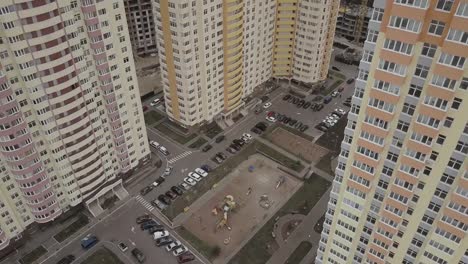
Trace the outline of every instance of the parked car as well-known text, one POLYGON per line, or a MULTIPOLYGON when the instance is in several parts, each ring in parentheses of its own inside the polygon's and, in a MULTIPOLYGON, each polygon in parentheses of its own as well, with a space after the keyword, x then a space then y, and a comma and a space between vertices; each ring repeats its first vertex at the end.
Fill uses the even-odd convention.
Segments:
POLYGON ((136 223, 139 224, 146 222, 150 220, 152 220, 151 216, 147 214, 143 215, 142 215, 136 218, 136 223))
POLYGON ((154 100, 149 104, 152 106, 154 106, 160 103, 161 101, 162 100, 158 98, 154 100))
POLYGON ((208 172, 207 172, 201 168, 197 168, 193 171, 199 175, 203 176, 201 177, 206 177, 208 176, 208 172))
POLYGON ((328 128, 322 124, 320 124, 316 126, 316 129, 321 130, 319 131, 325 132, 329 129, 328 128))
POLYGON ((173 200, 177 198, 178 196, 177 194, 170 190, 166 192, 165 195, 171 199, 173 200))
POLYGON ((147 230, 150 235, 154 233, 155 232, 159 231, 163 231, 164 229, 164 227, 160 225, 157 225, 153 226, 147 229, 147 230))
POLYGON ((288 124, 291 119, 290 117, 286 117, 283 121, 282 123, 284 124, 288 124))
POLYGON ((274 123, 278 120, 274 117, 272 116, 267 116, 266 119, 266 120, 270 122, 274 123))
POLYGON ((182 245, 180 241, 176 240, 174 241, 168 245, 166 247, 166 251, 168 251, 169 252, 182 245))
POLYGON ((153 235, 154 240, 161 239, 159 238, 167 237, 169 236, 169 232, 166 230, 162 231, 158 231, 153 234, 153 235))
POLYGON ((191 187, 191 185, 187 183, 185 181, 180 184, 181 188, 185 190, 189 190, 191 187))
POLYGON ((158 209, 162 211, 166 209, 168 206, 168 205, 162 202, 157 199, 156 199, 152 201, 151 202, 152 205, 157 207, 158 209))
POLYGON ((142 252, 137 248, 134 248, 131 252, 133 256, 137 259, 139 263, 141 263, 145 262, 146 258, 142 252))
POLYGON ((276 112, 272 111, 269 111, 266 116, 271 117, 276 117, 276 112))
POLYGON ((191 253, 190 252, 186 252, 178 256, 177 257, 178 263, 185 263, 195 260, 195 256, 191 253))
POLYGON ((340 108, 338 108, 336 109, 332 112, 341 116, 345 115, 347 112, 344 110, 340 108))
POLYGON ((310 107, 311 106, 311 102, 306 102, 303 106, 304 109, 306 109, 310 107))
POLYGON ((331 102, 332 98, 331 96, 326 96, 327 97, 324 97, 323 101, 325 104, 329 104, 327 103, 331 102))
POLYGON ((228 153, 235 154, 237 151, 231 147, 227 147, 226 150, 228 153))
POLYGON ((147 194, 153 190, 153 186, 148 186, 144 187, 144 188, 140 190, 140 194, 143 196, 147 194))
POLYGON ((218 143, 222 142, 225 138, 225 136, 223 135, 221 135, 219 136, 215 139, 216 144, 217 143, 218 143))
POLYGON ((324 108, 324 105, 323 104, 319 104, 316 109, 316 111, 319 111, 324 108))
POLYGON ((209 165, 205 164, 200 167, 200 168, 209 173, 211 170, 212 172, 212 169, 209 165))
POLYGON ((294 97, 292 101, 293 104, 298 104, 300 101, 300 99, 296 97, 294 97))
POLYGON ((178 256, 186 252, 188 250, 183 246, 182 245, 176 248, 172 251, 173 255, 177 257, 178 256))
POLYGON ((331 96, 333 97, 337 97, 339 94, 339 92, 337 91, 333 91, 335 92, 332 92, 331 96))
POLYGON ((246 143, 242 140, 240 139, 235 139, 234 138, 233 143, 240 146, 242 146, 246 143))
POLYGON ((165 178, 163 177, 158 177, 152 185, 155 187, 156 187, 162 184, 165 180, 165 178))
POLYGON ((158 200, 168 205, 172 204, 171 203, 171 199, 165 195, 162 194, 158 196, 158 200))
POLYGON ((140 229, 143 230, 147 230, 155 226, 158 226, 159 224, 153 220, 147 222, 145 222, 140 225, 140 229))
POLYGON ((354 78, 351 78, 347 80, 346 82, 347 84, 351 84, 356 80, 354 78))
POLYGON ((170 155, 169 151, 163 146, 159 146, 158 151, 159 149, 159 153, 160 152, 166 156, 170 155))
POLYGON ((98 240, 97 236, 90 234, 87 235, 87 236, 82 239, 80 243, 83 249, 89 249, 91 248, 99 242, 99 238, 98 240))
POLYGON ((171 192, 172 191, 178 195, 179 195, 179 196, 183 194, 183 190, 180 188, 176 186, 172 186, 171 188, 171 192))
POLYGON ((292 96, 286 100, 288 101, 286 102, 293 103, 295 97, 293 96, 292 96))
POLYGON ((298 121, 300 122, 297 122, 294 126, 295 129, 299 129, 302 125, 302 122, 298 121))
POLYGON ((224 161, 224 160, 217 155, 216 155, 212 157, 212 159, 215 163, 220 164, 224 161))
POLYGON ((188 177, 189 177, 195 180, 196 181, 201 181, 202 179, 202 177, 196 173, 194 172, 190 172, 188 173, 188 177))
POLYGON ((263 131, 265 131, 267 127, 267 126, 264 122, 260 122, 258 123, 254 126, 263 131))
POLYGON ((336 71, 340 71, 340 69, 334 66, 332 66, 332 69, 336 71))
POLYGON ((309 127, 308 125, 305 125, 301 127, 300 130, 301 132, 305 132, 309 127))
POLYGON ((256 134, 261 134, 262 132, 262 130, 258 129, 260 128, 254 127, 251 129, 251 133, 252 132, 256 134))
POLYGON ((247 133, 243 133, 242 135, 242 139, 245 141, 249 141, 252 140, 252 136, 251 135, 247 133))
POLYGON ((209 144, 208 144, 206 145, 202 148, 203 153, 204 152, 207 152, 213 147, 209 144))
POLYGON ((241 148, 241 147, 233 143, 228 146, 236 151, 236 152, 240 150, 241 148))
POLYGON ((290 94, 286 94, 282 99, 283 101, 287 101, 291 96, 290 94))
POLYGON ((58 261, 57 264, 69 264, 71 263, 76 259, 75 256, 70 254, 71 255, 68 255, 58 261))
POLYGON ((172 172, 173 168, 172 166, 168 166, 165 170, 163 174, 164 177, 169 176, 172 172))
POLYGON ((297 122, 297 120, 293 119, 292 119, 287 123, 291 126, 294 126, 297 122))
POLYGON ((348 102, 345 102, 342 104, 348 107, 351 107, 351 103, 348 102))
POLYGON ((344 86, 342 86, 338 88, 338 92, 342 92, 344 90, 344 86))
POLYGON ((159 148, 160 144, 158 142, 154 141, 151 140, 149 143, 151 146, 157 149, 159 148))
POLYGON ((263 107, 265 109, 269 108, 272 104, 271 102, 268 102, 264 104, 263 107))
POLYGON ((227 157, 224 153, 220 152, 219 153, 218 151, 217 156, 224 160, 228 159, 227 158, 227 157))
POLYGON ((160 247, 169 245, 169 244, 173 243, 173 240, 169 237, 163 237, 156 240, 156 246, 160 247))
POLYGON ((189 177, 185 177, 183 181, 189 185, 192 186, 196 185, 196 181, 193 179, 189 177))

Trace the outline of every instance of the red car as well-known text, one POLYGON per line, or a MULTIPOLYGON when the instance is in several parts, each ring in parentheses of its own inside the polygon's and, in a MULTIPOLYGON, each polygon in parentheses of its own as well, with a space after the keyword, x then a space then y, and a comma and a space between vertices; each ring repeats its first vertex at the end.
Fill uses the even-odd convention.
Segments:
POLYGON ((188 252, 185 253, 181 255, 177 256, 178 263, 186 263, 194 260, 195 258, 195 257, 192 253, 188 252))
POLYGON ((267 115, 268 117, 275 116, 276 113, 272 111, 268 112, 267 115))

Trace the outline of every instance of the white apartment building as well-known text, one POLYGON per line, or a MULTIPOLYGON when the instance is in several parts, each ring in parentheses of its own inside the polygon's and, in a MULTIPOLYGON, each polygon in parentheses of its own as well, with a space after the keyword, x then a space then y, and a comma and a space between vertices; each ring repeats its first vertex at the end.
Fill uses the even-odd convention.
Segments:
POLYGON ((112 192, 120 198, 126 195, 121 181, 150 156, 149 150, 124 9, 123 0, 37 0, 33 1, 1 0, 0 5, 0 249, 5 248, 11 239, 17 239, 28 226, 34 223, 44 223, 54 220, 63 212, 83 202, 94 215, 102 212, 99 199, 112 192))
POLYGON ((184 126, 192 126, 217 119, 228 119, 241 110, 244 105, 243 98, 252 93, 255 87, 273 77, 279 79, 296 80, 309 83, 324 80, 327 75, 339 1, 281 0, 277 1, 205 0, 201 1, 189 0, 178 1, 172 0, 156 0, 153 4, 160 62, 166 102, 166 110, 170 118, 184 126))

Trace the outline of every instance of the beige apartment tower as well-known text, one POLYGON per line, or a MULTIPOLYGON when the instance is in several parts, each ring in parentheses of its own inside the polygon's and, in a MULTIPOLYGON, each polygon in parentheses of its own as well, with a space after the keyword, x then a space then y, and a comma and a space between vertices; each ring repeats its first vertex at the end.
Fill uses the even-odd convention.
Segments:
POLYGON ((150 155, 124 9, 123 0, 1 0, 0 5, 0 250, 21 237, 24 230, 33 224, 50 222, 72 207, 83 204, 95 215, 103 211, 99 203, 110 193, 122 199, 127 193, 122 185, 122 179, 147 160, 150 155))
POLYGON ((315 263, 341 264, 346 263, 411 263, 468 264, 468 158, 468 62, 468 1, 464 0, 375 0, 358 76, 338 161, 315 263))
POLYGON ((338 0, 155 0, 153 4, 160 62, 166 103, 166 111, 170 118, 184 126, 192 126, 220 118, 229 119, 240 111, 244 105, 243 99, 253 92, 254 88, 273 77, 280 79, 294 80, 311 83, 326 79, 331 54, 334 31, 339 4, 338 0))

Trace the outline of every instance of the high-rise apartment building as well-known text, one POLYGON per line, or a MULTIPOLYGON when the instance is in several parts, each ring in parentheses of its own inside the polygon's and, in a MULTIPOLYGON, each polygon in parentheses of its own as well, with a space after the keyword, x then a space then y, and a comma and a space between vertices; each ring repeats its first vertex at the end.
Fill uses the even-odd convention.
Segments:
POLYGON ((124 0, 126 17, 127 17, 127 21, 132 47, 136 53, 136 55, 149 55, 157 53, 157 46, 154 25, 153 9, 152 8, 151 0, 124 0))
POLYGON ((468 263, 468 174, 467 170, 468 136, 468 62, 468 2, 464 0, 413 1, 401 0, 374 0, 374 14, 369 23, 369 29, 346 127, 331 192, 315 263, 341 264, 346 263, 435 263, 458 264, 468 263))
POLYGON ((36 0, 32 1, 4 0, 0 2, 0 249, 6 247, 11 239, 16 238, 31 224, 50 222, 71 207, 83 203, 94 213, 100 211, 99 198, 113 191, 117 196, 126 195, 120 179, 148 158, 149 151, 124 10, 123 0, 36 0))
POLYGON ((273 77, 283 79, 292 79, 308 83, 324 80, 327 74, 331 52, 339 1, 313 0, 315 1, 297 0, 260 1, 252 0, 155 0, 153 3, 159 55, 166 102, 166 110, 170 118, 185 126, 192 126, 219 118, 229 118, 243 108, 244 103, 242 99, 251 94, 255 87, 273 77))

